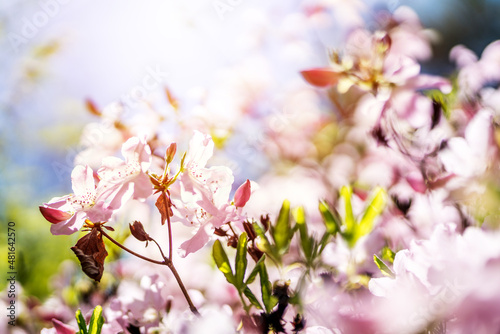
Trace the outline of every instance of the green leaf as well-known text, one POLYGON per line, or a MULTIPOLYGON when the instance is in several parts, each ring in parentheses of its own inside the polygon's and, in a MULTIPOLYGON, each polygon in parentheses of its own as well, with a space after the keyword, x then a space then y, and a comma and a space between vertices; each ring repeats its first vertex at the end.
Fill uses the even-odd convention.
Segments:
POLYGON ((251 303, 251 304, 255 306, 259 309, 263 310, 263 308, 262 306, 256 297, 247 286, 243 291, 243 292, 248 299, 251 303))
POLYGON ((382 255, 382 259, 391 263, 391 265, 394 261, 396 253, 393 251, 387 246, 386 246, 382 249, 381 253, 382 255))
POLYGON ((343 186, 340 191, 340 196, 344 199, 345 211, 345 218, 346 234, 348 235, 352 235, 354 231, 355 225, 355 220, 352 208, 351 200, 352 196, 352 188, 348 186, 343 186))
POLYGON ((245 283, 245 285, 248 285, 254 282, 255 279, 260 270, 260 263, 265 261, 265 255, 263 255, 256 264, 254 268, 248 277, 245 283))
POLYGON ((270 313, 275 304, 273 299, 272 296, 272 285, 268 277, 267 270, 263 262, 259 264, 259 268, 260 280, 262 296, 262 300, 264 304, 266 312, 270 313))
POLYGON ((340 232, 340 224, 338 220, 331 211, 328 205, 325 201, 320 201, 319 205, 319 209, 326 227, 327 232, 330 234, 335 235, 339 230, 340 232))
POLYGON ((76 319, 79 329, 78 334, 88 334, 87 330, 87 326, 84 318, 80 309, 79 308, 76 312, 76 319))
POLYGON ((100 334, 104 323, 104 319, 102 314, 103 312, 103 308, 99 305, 97 306, 96 306, 91 317, 88 330, 88 334, 100 334))
POLYGON ((232 284, 236 286, 235 278, 231 267, 229 261, 228 257, 220 241, 218 239, 214 242, 212 255, 218 268, 225 276, 227 281, 232 284))
POLYGON ((378 268, 379 268, 383 275, 393 278, 395 278, 395 275, 389 267, 375 254, 374 255, 374 261, 378 268))
POLYGON ((244 231, 240 236, 238 242, 236 256, 235 260, 236 282, 236 286, 240 291, 244 286, 244 279, 247 266, 247 235, 244 231))
POLYGON ((386 201, 385 196, 385 191, 381 188, 376 188, 369 204, 365 210, 364 214, 357 227, 356 228, 355 237, 355 241, 361 237, 368 234, 372 231, 375 218, 381 214, 385 206, 386 201))
POLYGON ((280 256, 286 253, 290 244, 291 240, 291 235, 290 212, 290 202, 287 200, 285 200, 280 210, 278 218, 275 226, 271 226, 271 233, 275 243, 277 251, 280 256))
POLYGON ((300 235, 300 241, 302 249, 307 260, 311 260, 312 255, 313 251, 313 240, 309 236, 307 226, 305 219, 305 213, 303 207, 299 207, 293 210, 293 215, 295 219, 300 235))

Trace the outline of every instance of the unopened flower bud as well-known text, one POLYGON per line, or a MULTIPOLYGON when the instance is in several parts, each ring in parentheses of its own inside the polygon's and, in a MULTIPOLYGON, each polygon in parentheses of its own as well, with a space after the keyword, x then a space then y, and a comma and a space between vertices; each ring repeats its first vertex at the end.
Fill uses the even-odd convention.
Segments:
POLYGON ((249 180, 247 179, 245 183, 243 184, 236 190, 234 198, 234 205, 237 207, 244 207, 250 198, 251 194, 251 184, 249 180))
POLYGON ((176 153, 177 146, 176 143, 171 143, 169 147, 168 147, 166 151, 165 159, 168 165, 169 164, 173 161, 173 160, 176 153))
POLYGON ((392 43, 392 41, 389 35, 385 32, 377 32, 376 35, 375 39, 377 50, 379 53, 384 54, 390 50, 392 43))

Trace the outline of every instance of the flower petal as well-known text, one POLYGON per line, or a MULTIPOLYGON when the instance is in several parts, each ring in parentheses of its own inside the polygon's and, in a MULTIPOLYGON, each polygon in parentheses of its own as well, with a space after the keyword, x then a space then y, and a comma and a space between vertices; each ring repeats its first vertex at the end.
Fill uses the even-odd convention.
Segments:
POLYGON ((201 226, 200 228, 192 238, 186 241, 181 244, 178 252, 181 257, 185 257, 189 254, 197 251, 207 244, 210 238, 206 230, 207 226, 201 226))
POLYGON ((312 85, 319 87, 326 87, 335 85, 338 82, 340 74, 336 72, 331 69, 327 68, 313 68, 315 69, 305 70, 300 72, 305 80, 312 85))
POLYGON ((95 183, 94 179, 93 170, 88 166, 77 165, 73 170, 71 175, 72 183, 72 188, 75 196, 85 196, 89 193, 94 194, 95 192, 95 183))
POLYGON ((46 220, 53 224, 56 224, 67 220, 71 218, 73 214, 69 213, 70 212, 63 211, 49 207, 45 206, 39 206, 40 211, 46 220))

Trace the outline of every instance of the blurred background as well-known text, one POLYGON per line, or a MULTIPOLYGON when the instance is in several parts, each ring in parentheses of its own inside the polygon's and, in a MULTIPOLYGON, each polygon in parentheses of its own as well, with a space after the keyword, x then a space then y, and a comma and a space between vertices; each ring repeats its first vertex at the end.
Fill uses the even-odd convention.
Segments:
MULTIPOLYGON (((85 99, 91 99, 101 107, 117 101, 129 103, 138 87, 144 87, 146 94, 162 94, 165 86, 184 103, 182 113, 196 113, 189 101, 225 77, 232 68, 247 68, 250 76, 252 71, 264 71, 268 77, 268 92, 279 94, 282 83, 299 78, 299 70, 326 64, 326 49, 340 46, 344 33, 357 22, 346 19, 333 20, 325 25, 305 25, 303 17, 317 1, 291 0, 278 4, 262 0, 251 1, 201 0, 185 2, 167 0, 137 1, 110 0, 103 3, 65 0, 17 0, 0 2, 0 217, 2 224, 0 249, 6 254, 6 222, 15 221, 17 234, 18 278, 27 295, 42 299, 51 294, 50 278, 64 259, 75 257, 67 250, 75 243, 76 237, 55 237, 50 235, 48 223, 39 214, 38 205, 55 196, 71 193, 70 175, 76 154, 82 149, 80 138, 84 126, 95 119, 85 108, 85 99), (284 50, 279 48, 282 39, 294 40, 291 48, 284 50)), ((432 29, 434 58, 422 65, 425 72, 450 76, 454 68, 448 59, 449 50, 455 45, 464 44, 479 55, 486 45, 500 37, 500 0, 388 1, 359 1, 360 5, 375 10, 393 11, 404 5, 411 7, 418 13, 424 27, 432 29)), ((257 177, 267 167, 256 161, 235 170, 236 178, 257 177)), ((363 19, 368 22, 373 19, 370 10, 365 10, 363 19)), ((0 272, 6 272, 6 264, 4 260, 0 264, 0 272)), ((344 1, 331 0, 339 9, 344 1)), ((343 17, 337 13, 331 13, 334 18, 343 17)), ((1 280, 0 289, 4 289, 5 283, 1 280)))

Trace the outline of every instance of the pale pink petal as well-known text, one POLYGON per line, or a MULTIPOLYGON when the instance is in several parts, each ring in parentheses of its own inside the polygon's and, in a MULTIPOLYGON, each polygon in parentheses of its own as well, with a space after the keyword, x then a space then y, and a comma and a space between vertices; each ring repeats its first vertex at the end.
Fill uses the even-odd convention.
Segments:
POLYGON ((197 251, 207 244, 210 239, 210 237, 206 230, 206 226, 201 226, 194 236, 190 239, 182 243, 179 248, 178 252, 181 257, 185 257, 189 254, 197 251))
POLYGON ((421 90, 438 89, 445 94, 451 93, 452 87, 450 81, 444 78, 437 76, 421 74, 409 82, 407 86, 417 90, 421 90))
POLYGON ((100 201, 96 202, 94 206, 89 209, 85 211, 84 211, 87 216, 87 218, 94 222, 104 222, 108 221, 111 217, 115 209, 106 204, 104 201, 100 200, 100 201))
POLYGON ((415 191, 424 194, 427 189, 427 187, 421 173, 419 172, 412 172, 414 173, 410 173, 406 176, 406 180, 413 190, 415 191))
POLYGON ((481 61, 490 62, 493 64, 500 64, 500 39, 489 44, 483 51, 481 57, 481 61))
POLYGON ((474 52, 467 48, 463 45, 457 45, 451 49, 450 54, 450 60, 456 63, 459 68, 462 68, 478 61, 478 57, 477 56, 474 52))
POLYGON ((152 183, 151 182, 149 176, 143 173, 141 173, 135 178, 134 183, 134 194, 133 198, 142 201, 146 199, 150 196, 152 195, 153 191, 152 183))
POLYGON ((470 147, 473 149, 478 160, 483 162, 486 158, 487 153, 489 146, 492 141, 492 116, 491 112, 483 109, 476 114, 474 118, 470 122, 465 131, 465 138, 470 147))
POLYGON ((52 224, 50 230, 53 235, 68 235, 72 234, 76 232, 83 226, 84 220, 85 219, 81 217, 86 217, 85 213, 81 212, 77 212, 72 218, 65 222, 63 222, 56 224, 52 224))
POLYGON ((397 283, 395 279, 388 277, 381 277, 379 278, 373 278, 369 281, 369 285, 368 286, 371 293, 376 296, 380 297, 384 297, 397 286, 397 283))
POLYGON ((71 176, 73 193, 77 196, 90 196, 91 194, 95 194, 95 183, 92 169, 87 166, 77 165, 73 170, 71 176))
POLYGON ((420 65, 414 60, 409 57, 398 55, 393 55, 389 54, 385 60, 384 65, 384 75, 392 82, 396 84, 401 85, 405 84, 409 79, 417 76, 420 72, 420 65))
POLYGON ((216 167, 211 167, 207 176, 206 183, 205 183, 212 195, 211 197, 213 202, 215 206, 219 206, 223 204, 228 202, 230 191, 231 193, 231 187, 234 180, 231 169, 227 167, 223 166, 218 166, 216 167))
POLYGON ((151 150, 144 137, 140 139, 137 137, 132 137, 125 142, 122 146, 122 154, 124 157, 127 164, 139 163, 143 172, 146 172, 149 168, 151 164, 151 150))
POLYGON ((50 207, 54 209, 58 209, 64 211, 70 211, 72 208, 72 206, 68 204, 68 199, 69 199, 74 195, 64 195, 66 196, 52 198, 48 203, 44 203, 44 206, 50 207))
POLYGON ((393 19, 401 23, 403 23, 411 26, 414 28, 421 28, 421 24, 418 15, 414 10, 407 6, 400 6, 394 11, 393 15, 393 19))
POLYGON ((70 326, 65 324, 58 320, 54 318, 51 320, 56 331, 56 334, 74 334, 78 331, 77 330, 70 326))
POLYGON ((198 131, 194 131, 194 135, 190 141, 188 150, 185 161, 188 169, 193 169, 204 168, 207 163, 209 158, 211 158, 213 154, 214 144, 211 137, 198 131))
POLYGON ((113 170, 123 166, 127 164, 121 159, 116 157, 110 156, 109 156, 102 159, 102 163, 101 166, 98 171, 98 175, 102 178, 102 177, 109 178, 108 173, 112 172, 113 170))
POLYGON ((410 90, 401 90, 394 94, 392 102, 392 105, 400 118, 407 120, 410 125, 415 128, 419 128, 430 124, 432 115, 433 108, 431 100, 410 90))
POLYGON ((447 148, 440 153, 440 158, 445 168, 448 172, 463 176, 471 176, 475 168, 476 161, 475 161, 473 152, 471 148, 465 139, 460 137, 456 137, 449 140, 447 144, 447 148))

